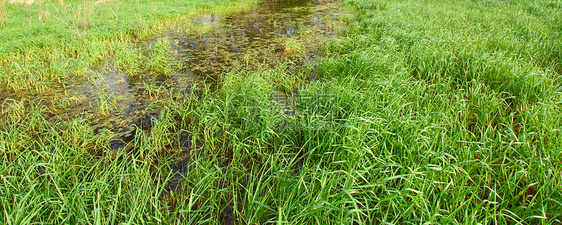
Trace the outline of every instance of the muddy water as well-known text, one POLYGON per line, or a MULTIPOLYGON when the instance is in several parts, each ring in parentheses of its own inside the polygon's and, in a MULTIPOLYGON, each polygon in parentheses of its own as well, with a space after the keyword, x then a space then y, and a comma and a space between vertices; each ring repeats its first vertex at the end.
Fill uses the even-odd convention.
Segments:
POLYGON ((147 49, 159 40, 165 39, 172 49, 171 55, 183 66, 175 74, 165 77, 146 74, 135 76, 128 76, 111 63, 112 59, 107 60, 107 65, 92 69, 85 75, 60 87, 53 87, 51 93, 36 96, 18 93, 0 93, 0 99, 12 98, 49 101, 65 99, 57 118, 63 119, 80 116, 88 119, 93 125, 98 127, 98 133, 108 129, 118 136, 110 147, 119 148, 133 138, 134 131, 137 127, 146 130, 150 129, 154 120, 158 119, 160 111, 157 101, 159 91, 165 90, 171 93, 185 94, 194 91, 192 87, 204 84, 217 85, 221 73, 233 68, 252 69, 262 67, 269 67, 282 63, 289 63, 295 67, 308 63, 313 63, 315 59, 320 56, 320 47, 324 41, 339 35, 342 24, 338 18, 345 14, 336 4, 318 3, 308 0, 269 1, 260 4, 252 10, 240 12, 232 15, 210 14, 201 14, 139 45, 147 49))

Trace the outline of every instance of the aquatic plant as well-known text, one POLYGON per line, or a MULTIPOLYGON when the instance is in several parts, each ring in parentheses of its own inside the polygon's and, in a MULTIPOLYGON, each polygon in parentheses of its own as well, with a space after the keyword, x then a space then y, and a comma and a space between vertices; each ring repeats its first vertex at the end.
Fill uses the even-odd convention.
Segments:
POLYGON ((158 39, 148 50, 148 55, 145 61, 147 65, 149 72, 158 75, 162 75, 166 76, 171 74, 175 72, 173 65, 173 61, 170 54, 171 50, 169 42, 165 39, 158 39))
POLYGON ((300 41, 294 38, 287 38, 285 41, 285 52, 288 56, 293 57, 302 55, 304 52, 304 44, 300 41))

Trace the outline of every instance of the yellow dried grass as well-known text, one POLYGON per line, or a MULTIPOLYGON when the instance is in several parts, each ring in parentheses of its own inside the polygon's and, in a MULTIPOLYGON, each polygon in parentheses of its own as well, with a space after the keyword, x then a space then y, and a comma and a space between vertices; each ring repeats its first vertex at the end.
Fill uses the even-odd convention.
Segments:
POLYGON ((6 0, 0 0, 0 21, 1 23, 5 23, 7 20, 7 14, 5 8, 5 6, 6 0))
POLYGON ((8 0, 7 2, 11 4, 23 4, 30 5, 36 3, 36 1, 34 0, 8 0))

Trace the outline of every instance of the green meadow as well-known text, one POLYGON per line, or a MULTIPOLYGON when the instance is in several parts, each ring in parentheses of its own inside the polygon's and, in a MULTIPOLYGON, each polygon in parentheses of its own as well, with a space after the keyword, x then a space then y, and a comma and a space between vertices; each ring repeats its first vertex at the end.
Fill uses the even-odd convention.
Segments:
MULTIPOLYGON (((341 2, 312 4, 336 4, 349 14, 335 18, 338 35, 322 43, 320 56, 311 62, 302 59, 308 45, 296 35, 281 41, 279 49, 285 56, 261 61, 257 55, 273 58, 277 53, 246 52, 243 58, 207 81, 194 84, 190 91, 181 92, 155 80, 166 80, 191 64, 176 58, 170 41, 158 37, 170 30, 185 29, 205 33, 213 27, 189 25, 188 21, 206 14, 232 15, 279 1, 233 0, 130 0, 20 1, 0 0, 0 224, 415 224, 562 224, 562 0, 345 0, 341 2), (138 80, 146 117, 143 121, 125 126, 120 100, 111 90, 94 96, 77 96, 71 87, 77 83, 96 83, 100 78, 91 71, 109 66, 129 80, 138 80)), ((315 30, 306 30, 303 35, 315 35, 315 30)))

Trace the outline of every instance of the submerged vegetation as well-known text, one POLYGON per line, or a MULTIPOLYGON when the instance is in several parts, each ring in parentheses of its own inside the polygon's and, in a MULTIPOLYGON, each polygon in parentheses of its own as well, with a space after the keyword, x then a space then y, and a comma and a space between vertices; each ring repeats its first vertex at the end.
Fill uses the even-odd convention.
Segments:
MULTIPOLYGON (((331 41, 306 40, 307 35, 321 35, 315 28, 301 26, 298 35, 286 30, 284 38, 260 48, 228 46, 234 59, 215 74, 196 77, 178 76, 186 70, 203 71, 176 46, 192 37, 165 38, 170 29, 190 29, 197 33, 213 33, 214 24, 185 22, 201 15, 233 15, 258 5, 265 8, 277 4, 297 5, 283 8, 289 13, 305 10, 307 1, 282 1, 212 0, 198 1, 86 0, 82 1, 38 1, 27 4, 0 1, 0 211, 4 224, 51 223, 249 224, 280 223, 350 224, 407 223, 557 224, 562 221, 562 37, 562 3, 558 0, 504 0, 434 1, 346 0, 337 4, 351 14, 314 16, 312 22, 327 21, 324 26, 335 31, 331 41), (322 54, 311 55, 311 46, 322 46, 322 54)), ((261 20, 248 13, 248 18, 273 27, 279 24, 298 23, 294 20, 261 20)), ((217 46, 207 48, 205 54, 218 55, 226 51, 217 46)), ((221 21, 234 17, 211 17, 221 21)), ((197 64, 214 64, 213 60, 197 64)))

